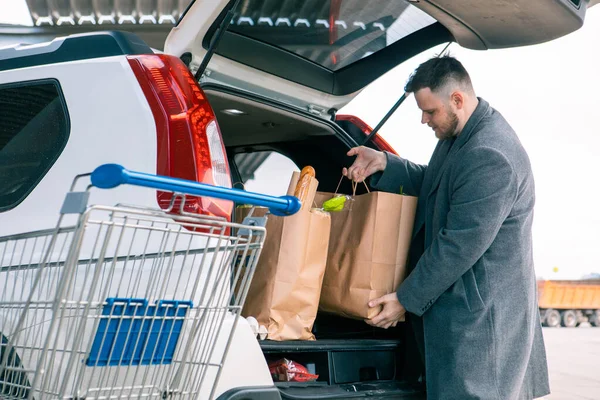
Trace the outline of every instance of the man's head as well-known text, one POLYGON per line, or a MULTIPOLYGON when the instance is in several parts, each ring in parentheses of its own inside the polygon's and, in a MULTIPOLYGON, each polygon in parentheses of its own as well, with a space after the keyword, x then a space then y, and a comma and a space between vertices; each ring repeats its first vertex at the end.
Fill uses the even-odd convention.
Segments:
POLYGON ((438 139, 447 139, 459 134, 476 107, 478 103, 469 75, 461 63, 453 57, 444 56, 439 58, 433 58, 420 65, 410 77, 405 87, 406 93, 414 93, 418 106, 422 111, 422 123, 432 127, 438 139))

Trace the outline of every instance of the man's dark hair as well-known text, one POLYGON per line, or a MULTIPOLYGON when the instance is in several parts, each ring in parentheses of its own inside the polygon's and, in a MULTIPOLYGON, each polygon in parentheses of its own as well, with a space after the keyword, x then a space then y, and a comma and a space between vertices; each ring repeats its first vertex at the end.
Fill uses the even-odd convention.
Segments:
POLYGON ((446 55, 445 56, 433 58, 421 64, 413 73, 410 77, 405 87, 405 92, 410 93, 414 93, 421 89, 428 88, 433 92, 437 93, 450 84, 455 84, 468 93, 474 93, 470 77, 463 65, 455 58, 447 55, 446 55))

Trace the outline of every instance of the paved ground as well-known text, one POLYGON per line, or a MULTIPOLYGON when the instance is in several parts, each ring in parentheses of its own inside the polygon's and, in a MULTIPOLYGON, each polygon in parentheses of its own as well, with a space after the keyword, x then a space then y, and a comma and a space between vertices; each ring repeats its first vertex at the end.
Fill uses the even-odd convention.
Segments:
POLYGON ((593 328, 586 324, 577 328, 542 328, 546 345, 550 374, 551 395, 544 399, 549 400, 600 400, 600 328, 593 328))

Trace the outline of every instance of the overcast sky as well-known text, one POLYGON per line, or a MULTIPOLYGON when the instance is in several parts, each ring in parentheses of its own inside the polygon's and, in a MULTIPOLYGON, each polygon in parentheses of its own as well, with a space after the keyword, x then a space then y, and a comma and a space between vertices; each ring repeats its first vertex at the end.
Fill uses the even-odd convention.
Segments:
MULTIPOLYGON (((453 43, 449 51, 462 62, 470 73, 477 93, 503 114, 516 131, 529 154, 535 175, 537 200, 534 225, 534 246, 536 270, 539 277, 559 279, 578 278, 585 274, 600 271, 600 126, 600 5, 589 11, 583 28, 572 34, 549 43, 517 49, 485 51, 469 51, 453 43)), ((341 112, 357 115, 374 127, 402 93, 403 86, 410 73, 422 62, 441 50, 440 46, 410 60, 387 74, 364 90, 341 112)), ((419 163, 427 163, 436 142, 433 132, 420 124, 420 113, 411 96, 381 130, 382 134, 402 156, 419 163)), ((0 0, 0 22, 31 23, 24 1, 0 0)), ((258 174, 268 175, 273 171, 271 159, 258 174)))

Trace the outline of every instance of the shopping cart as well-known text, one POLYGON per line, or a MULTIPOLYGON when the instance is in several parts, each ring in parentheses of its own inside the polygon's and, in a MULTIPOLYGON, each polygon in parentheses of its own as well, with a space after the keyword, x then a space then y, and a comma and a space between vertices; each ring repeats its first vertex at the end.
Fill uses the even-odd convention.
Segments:
POLYGON ((53 229, 0 238, 0 350, 0 398, 34 399, 212 398, 265 237, 264 218, 246 218, 242 224, 229 223, 224 219, 180 212, 174 216, 175 205, 185 203, 185 195, 215 197, 268 208, 273 215, 291 215, 300 209, 298 198, 287 196, 275 197, 129 171, 118 165, 108 164, 98 168, 92 173, 76 177, 63 205, 57 226, 53 229), (164 210, 125 205, 109 206, 87 204, 91 188, 113 188, 124 183, 173 192, 170 209, 164 210), (75 192, 76 184, 88 179, 92 181, 85 191, 75 192), (65 226, 69 217, 77 220, 74 226, 65 226))

